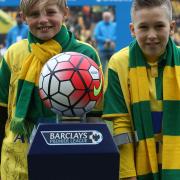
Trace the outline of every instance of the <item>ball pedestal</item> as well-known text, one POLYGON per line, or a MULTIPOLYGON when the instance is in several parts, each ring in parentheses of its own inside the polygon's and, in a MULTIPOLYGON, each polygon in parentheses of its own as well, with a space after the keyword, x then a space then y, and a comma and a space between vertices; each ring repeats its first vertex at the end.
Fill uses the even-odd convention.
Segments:
POLYGON ((99 123, 94 124, 92 123, 78 123, 74 124, 68 123, 62 123, 58 124, 39 124, 32 140, 28 154, 28 168, 29 180, 41 180, 39 179, 48 180, 114 180, 119 180, 119 154, 118 150, 106 125, 107 124, 99 123))

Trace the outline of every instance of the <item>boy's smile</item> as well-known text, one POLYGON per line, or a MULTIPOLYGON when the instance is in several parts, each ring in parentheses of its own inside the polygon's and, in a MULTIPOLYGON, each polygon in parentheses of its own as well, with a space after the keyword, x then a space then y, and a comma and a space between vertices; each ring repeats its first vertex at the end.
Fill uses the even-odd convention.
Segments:
POLYGON ((43 7, 39 5, 39 2, 37 2, 37 3, 33 5, 31 10, 27 16, 26 15, 25 19, 29 26, 31 33, 38 38, 42 40, 48 40, 52 38, 59 32, 63 22, 64 22, 65 18, 65 17, 67 14, 67 9, 61 10, 60 10, 56 4, 48 3, 44 4, 44 6, 43 7))
POLYGON ((167 9, 163 6, 159 6, 161 7, 157 7, 151 8, 151 12, 148 8, 144 8, 135 12, 134 16, 134 20, 132 24, 130 24, 130 27, 132 35, 135 36, 141 49, 145 55, 146 56, 152 61, 157 60, 159 56, 163 54, 166 48, 167 43, 170 35, 172 35, 174 31, 174 22, 170 22, 170 21, 167 14, 167 9))
POLYGON ((39 27, 37 28, 43 32, 47 32, 51 27, 52 29, 52 26, 41 26, 43 27, 39 27))

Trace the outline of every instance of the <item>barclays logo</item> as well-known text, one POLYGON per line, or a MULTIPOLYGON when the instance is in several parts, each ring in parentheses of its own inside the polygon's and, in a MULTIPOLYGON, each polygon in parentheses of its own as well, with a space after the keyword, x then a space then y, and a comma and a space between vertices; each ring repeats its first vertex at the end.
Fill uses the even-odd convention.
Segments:
POLYGON ((103 138, 103 134, 96 130, 85 130, 79 131, 79 130, 77 131, 41 131, 41 133, 46 143, 46 144, 51 145, 96 145, 102 142, 103 138))

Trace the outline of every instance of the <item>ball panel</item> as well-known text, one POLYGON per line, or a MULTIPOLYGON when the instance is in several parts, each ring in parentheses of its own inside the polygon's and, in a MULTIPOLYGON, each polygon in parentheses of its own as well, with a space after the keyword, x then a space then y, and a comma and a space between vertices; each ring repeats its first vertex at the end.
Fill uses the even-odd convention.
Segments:
POLYGON ((70 54, 62 53, 60 54, 59 54, 56 56, 55 57, 59 63, 60 62, 69 61, 71 57, 71 55, 70 54))
POLYGON ((84 95, 84 91, 82 90, 75 90, 69 97, 70 104, 73 106, 74 104, 78 102, 80 98, 84 95))
POLYGON ((73 92, 74 88, 72 85, 73 84, 69 81, 63 81, 62 83, 61 81, 60 88, 60 92, 65 95, 68 96, 73 92))
POLYGON ((99 69, 99 66, 95 63, 96 62, 91 59, 92 58, 87 57, 88 60, 90 64, 96 68, 97 69, 99 69))
POLYGON ((39 93, 41 98, 43 99, 47 98, 47 95, 42 88, 41 90, 40 88, 39 93))
POLYGON ((96 104, 96 101, 88 101, 90 102, 86 105, 85 109, 87 113, 88 112, 91 111, 96 104))
POLYGON ((52 95, 58 92, 59 88, 59 83, 58 79, 54 76, 52 76, 50 83, 50 89, 49 94, 52 95))
POLYGON ((84 97, 81 97, 80 101, 74 106, 77 108, 84 107, 88 104, 89 100, 89 96, 87 93, 84 97))
POLYGON ((43 77, 44 77, 50 74, 51 73, 47 65, 47 64, 44 66, 43 67, 41 73, 43 77))
POLYGON ((90 86, 92 82, 92 80, 91 76, 89 72, 84 70, 79 70, 80 75, 84 81, 85 84, 87 88, 90 87, 90 86))
POLYGON ((60 71, 66 69, 66 70, 69 69, 73 69, 74 68, 72 64, 69 62, 61 62, 59 63, 58 63, 54 71, 60 71))
POLYGON ((56 94, 51 97, 54 101, 60 102, 62 105, 66 106, 70 106, 69 101, 67 97, 59 93, 56 94))
POLYGON ((50 71, 54 71, 55 68, 57 64, 57 60, 53 58, 52 60, 51 58, 51 60, 47 62, 47 67, 49 70, 50 71))
POLYGON ((58 110, 63 111, 68 109, 68 107, 66 106, 64 106, 52 100, 51 101, 52 107, 58 110))
POLYGON ((46 76, 45 76, 43 80, 43 84, 42 87, 45 93, 48 94, 49 94, 49 85, 50 79, 50 75, 46 76))
POLYGON ((51 102, 49 99, 45 99, 44 101, 44 105, 48 108, 51 108, 52 107, 51 102))
POLYGON ((90 75, 91 75, 94 80, 99 79, 100 79, 100 78, 99 74, 98 69, 93 66, 91 66, 89 70, 90 75))
POLYGON ((85 87, 84 83, 80 77, 78 72, 75 72, 73 75, 72 79, 71 80, 73 85, 75 89, 85 89, 85 87))
POLYGON ((74 72, 73 70, 69 70, 65 71, 59 71, 55 73, 55 75, 59 81, 63 81, 71 79, 72 76, 74 72))
POLYGON ((94 90, 94 88, 98 89, 100 85, 100 80, 93 80, 91 86, 90 85, 90 90, 94 90))
POLYGON ((78 68, 83 70, 84 68, 84 70, 88 70, 90 66, 90 64, 87 58, 83 58, 83 59, 80 64, 79 66, 80 67, 78 68))
POLYGON ((41 89, 43 85, 43 80, 44 78, 41 72, 39 79, 39 89, 41 89))
POLYGON ((72 55, 70 61, 74 67, 78 68, 80 63, 81 63, 81 61, 83 57, 78 55, 79 54, 75 55, 72 55))

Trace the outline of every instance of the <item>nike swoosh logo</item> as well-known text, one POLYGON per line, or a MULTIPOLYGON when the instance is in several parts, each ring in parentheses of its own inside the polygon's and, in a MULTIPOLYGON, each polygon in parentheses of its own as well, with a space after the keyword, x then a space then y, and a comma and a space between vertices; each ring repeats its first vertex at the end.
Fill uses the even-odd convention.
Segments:
POLYGON ((102 87, 103 82, 102 77, 101 75, 101 77, 100 84, 98 88, 97 89, 94 85, 94 96, 98 96, 100 94, 102 87))

